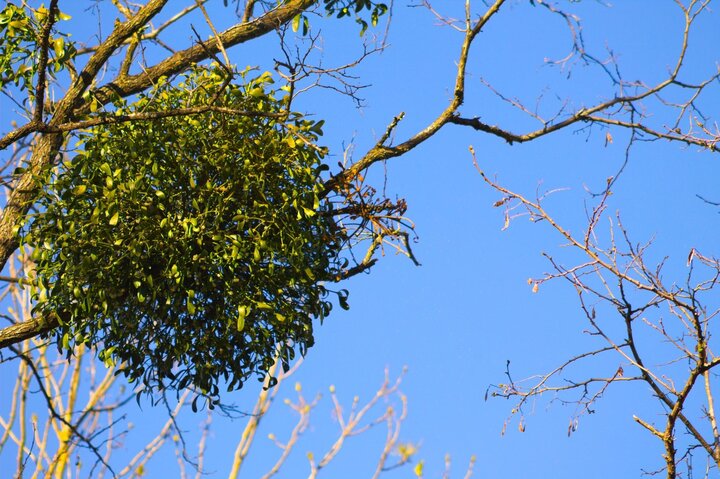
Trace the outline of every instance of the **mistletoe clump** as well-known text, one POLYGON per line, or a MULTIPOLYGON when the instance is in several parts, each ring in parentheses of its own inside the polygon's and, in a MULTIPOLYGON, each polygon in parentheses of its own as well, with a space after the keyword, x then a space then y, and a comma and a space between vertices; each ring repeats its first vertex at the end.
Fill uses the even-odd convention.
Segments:
MULTIPOLYGON (((331 204, 322 197, 323 149, 315 144, 323 125, 286 112, 287 98, 275 98, 281 92, 270 90, 271 76, 267 73, 240 85, 230 84, 223 69, 197 67, 179 82, 163 81, 132 105, 107 114, 117 117, 199 107, 204 112, 137 121, 124 121, 98 126, 82 136, 82 151, 53 172, 35 213, 21 231, 22 241, 34 249, 37 315, 56 314, 62 324, 54 331, 59 347, 69 353, 76 344, 98 345, 101 360, 119 365, 126 377, 143 382, 146 390, 193 387, 208 397, 217 397, 220 384, 234 390, 255 373, 263 376, 278 358, 286 366, 298 349, 302 354, 313 344, 312 319, 323 319, 332 308, 324 282, 338 277, 343 232, 334 222, 331 204)), ((340 291, 341 304, 345 305, 346 292, 340 291)))

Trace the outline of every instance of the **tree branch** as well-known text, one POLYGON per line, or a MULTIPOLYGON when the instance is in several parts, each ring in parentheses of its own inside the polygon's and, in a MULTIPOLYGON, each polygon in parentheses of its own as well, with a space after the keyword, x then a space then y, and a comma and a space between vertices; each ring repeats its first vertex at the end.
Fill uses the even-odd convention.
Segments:
POLYGON ((0 349, 16 344, 24 340, 29 339, 48 332, 60 325, 58 316, 53 314, 47 317, 43 317, 35 318, 11 325, 0 330, 0 349))
MULTIPOLYGON (((142 91, 150 87, 162 76, 169 76, 188 68, 191 64, 200 62, 207 59, 210 53, 218 53, 222 44, 226 49, 263 35, 290 21, 296 15, 312 6, 316 0, 290 0, 251 22, 234 25, 218 35, 184 50, 179 51, 154 66, 146 68, 141 74, 120 77, 101 87, 91 91, 91 96, 101 104, 107 104, 115 97, 125 97, 142 91)), ((86 103, 77 109, 76 113, 86 112, 89 107, 86 103)))

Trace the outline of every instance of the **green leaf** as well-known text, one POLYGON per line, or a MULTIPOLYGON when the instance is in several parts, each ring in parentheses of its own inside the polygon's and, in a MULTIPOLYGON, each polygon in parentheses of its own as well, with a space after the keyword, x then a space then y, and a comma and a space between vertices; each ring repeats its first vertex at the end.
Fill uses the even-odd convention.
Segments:
POLYGON ((314 123, 310 129, 310 131, 311 131, 319 135, 320 135, 324 134, 322 128, 325 123, 324 119, 314 123))
POLYGON ((245 319, 247 316, 249 312, 249 308, 243 305, 238 307, 238 313, 237 317, 236 322, 237 331, 241 331, 244 329, 245 323, 245 319))
POLYGON ((307 277, 313 280, 315 279, 315 275, 314 274, 310 268, 305 268, 305 270, 304 271, 307 277))
POLYGON ((59 37, 53 40, 53 49, 57 57, 61 57, 63 55, 64 51, 65 43, 63 37, 59 37))
POLYGON ((112 226, 118 225, 117 224, 119 220, 119 212, 115 212, 115 213, 110 219, 108 223, 112 226))

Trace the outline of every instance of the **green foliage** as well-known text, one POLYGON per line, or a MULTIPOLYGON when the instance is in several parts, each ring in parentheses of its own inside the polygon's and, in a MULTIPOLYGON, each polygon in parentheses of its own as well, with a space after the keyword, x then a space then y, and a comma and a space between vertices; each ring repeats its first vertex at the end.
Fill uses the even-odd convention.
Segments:
MULTIPOLYGON (((388 6, 384 3, 377 3, 370 0, 324 0, 326 13, 330 16, 336 16, 337 18, 350 17, 354 15, 356 23, 360 24, 360 36, 364 35, 370 24, 374 27, 377 25, 380 16, 384 15, 388 10, 388 6), (361 15, 367 12, 370 14, 370 23, 361 15)), ((291 25, 294 32, 298 32, 302 24, 302 35, 306 36, 309 30, 309 21, 307 16, 303 14, 298 14, 293 20, 291 25)))
POLYGON ((377 3, 371 0, 323 0, 326 11, 329 15, 336 15, 338 19, 352 14, 350 13, 358 14, 366 10, 371 12, 371 16, 377 17, 385 13, 388 8, 386 4, 382 3, 377 3))
POLYGON ((321 197, 324 149, 315 145, 323 124, 282 112, 287 99, 275 97, 269 72, 251 80, 243 71, 244 85, 229 84, 221 69, 197 67, 175 84, 164 80, 130 106, 113 113, 158 112, 212 104, 271 116, 256 116, 213 112, 99 126, 81 136, 82 150, 51 174, 36 212, 21 230, 22 241, 33 249, 37 280, 35 314, 58 314, 63 324, 54 332, 59 348, 70 353, 73 344, 98 344, 102 360, 117 364, 130 380, 142 380, 147 390, 193 386, 206 395, 216 397, 223 382, 231 389, 239 388, 253 373, 263 375, 278 356, 286 366, 297 349, 303 354, 313 343, 312 318, 324 319, 332 308, 324 282, 338 276, 343 232, 334 223, 331 204, 321 197))
MULTIPOLYGON (((0 12, 0 89, 7 84, 13 83, 22 90, 27 89, 33 94, 33 79, 37 73, 40 37, 43 24, 48 21, 50 12, 44 7, 37 8, 31 16, 24 8, 8 3, 0 12)), ((50 73, 55 73, 63 69, 67 62, 73 58, 76 52, 74 44, 66 40, 68 36, 52 31, 48 41, 49 49, 48 67, 50 73)), ((69 16, 62 13, 57 13, 58 20, 69 20, 69 16)))
POLYGON ((377 25, 380 16, 384 15, 388 11, 388 6, 384 3, 377 3, 370 0, 324 0, 326 10, 329 15, 334 15, 338 18, 349 17, 354 14, 356 23, 360 24, 361 30, 359 35, 363 36, 369 26, 367 20, 360 15, 366 10, 370 12, 370 22, 373 27, 377 25))

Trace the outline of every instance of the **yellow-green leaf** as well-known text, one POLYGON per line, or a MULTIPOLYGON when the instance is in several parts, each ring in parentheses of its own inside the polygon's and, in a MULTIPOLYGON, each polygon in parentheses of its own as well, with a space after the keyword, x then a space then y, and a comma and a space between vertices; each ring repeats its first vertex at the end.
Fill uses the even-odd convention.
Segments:
POLYGON ((48 13, 48 9, 44 7, 45 6, 41 4, 41 6, 36 9, 34 13, 35 18, 40 21, 42 21, 47 17, 48 13))
POLYGON ((55 53, 58 57, 62 55, 64 48, 64 39, 61 37, 57 37, 53 42, 53 49, 55 53))
POLYGON ((113 226, 117 225, 117 224, 119 220, 119 212, 116 212, 111 218, 109 221, 109 225, 113 226))
POLYGON ((237 329, 238 331, 242 331, 244 327, 245 323, 245 318, 247 317, 249 310, 247 306, 239 306, 238 309, 237 325, 237 329))

